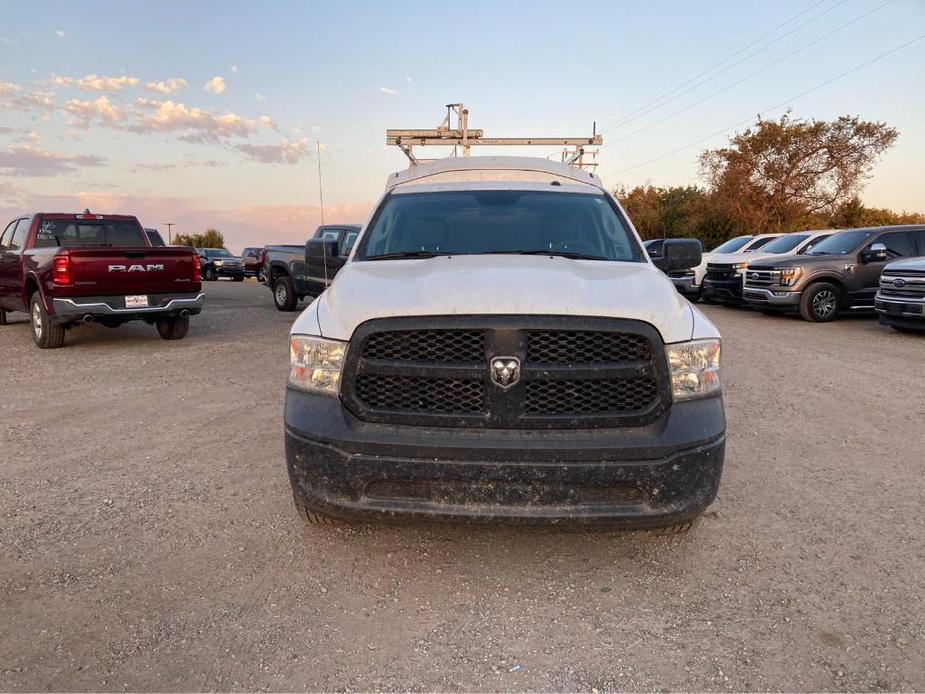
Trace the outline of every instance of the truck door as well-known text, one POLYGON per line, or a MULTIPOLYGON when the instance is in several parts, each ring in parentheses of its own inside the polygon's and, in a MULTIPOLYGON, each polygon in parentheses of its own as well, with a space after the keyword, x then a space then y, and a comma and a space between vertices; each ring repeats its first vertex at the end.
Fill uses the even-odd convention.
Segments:
POLYGON ((29 226, 29 219, 18 219, 10 223, 0 236, 0 305, 9 310, 24 311, 25 307, 22 295, 21 254, 29 226))
POLYGON ((915 250, 912 234, 907 231, 896 231, 884 233, 871 239, 861 252, 854 272, 855 286, 849 287, 852 303, 856 304, 873 306, 875 296, 879 283, 879 278, 885 264, 897 258, 915 256, 915 250), (876 243, 883 243, 887 249, 887 260, 882 262, 878 261, 862 263, 859 258, 876 243))

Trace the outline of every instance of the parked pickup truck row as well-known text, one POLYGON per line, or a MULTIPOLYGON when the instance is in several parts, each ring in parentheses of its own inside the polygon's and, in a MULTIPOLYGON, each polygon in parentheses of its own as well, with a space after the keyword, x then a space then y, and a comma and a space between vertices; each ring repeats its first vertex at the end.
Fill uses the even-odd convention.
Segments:
POLYGON ((5 325, 9 312, 24 312, 30 316, 33 340, 39 348, 57 348, 64 344, 66 331, 78 325, 97 322, 112 328, 132 320, 141 320, 156 326, 161 337, 172 341, 186 336, 190 316, 200 313, 203 305, 199 259, 192 249, 179 247, 154 247, 148 235, 135 217, 123 215, 96 215, 86 210, 81 214, 31 213, 10 221, 0 234, 0 325, 5 325))

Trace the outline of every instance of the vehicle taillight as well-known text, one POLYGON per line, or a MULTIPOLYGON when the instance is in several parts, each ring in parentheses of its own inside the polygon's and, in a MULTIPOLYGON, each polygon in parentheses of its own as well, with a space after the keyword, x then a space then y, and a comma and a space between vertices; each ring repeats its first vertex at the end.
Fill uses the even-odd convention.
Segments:
POLYGON ((200 261, 198 255, 194 254, 192 257, 193 269, 193 282, 201 282, 202 278, 200 261))
POLYGON ((52 280, 55 285, 72 285, 70 262, 69 256, 57 256, 53 259, 52 274, 52 280))

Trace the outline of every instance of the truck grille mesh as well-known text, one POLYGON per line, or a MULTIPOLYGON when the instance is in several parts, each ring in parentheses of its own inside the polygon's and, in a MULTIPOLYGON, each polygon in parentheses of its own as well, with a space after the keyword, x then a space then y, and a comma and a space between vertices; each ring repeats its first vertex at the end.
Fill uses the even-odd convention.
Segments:
POLYGON ((647 360, 651 358, 651 351, 648 341, 642 336, 633 334, 587 331, 546 331, 529 331, 527 358, 528 363, 596 363, 647 360))
POLYGON ((492 316, 376 319, 360 326, 352 339, 344 367, 341 399, 361 420, 427 426, 519 428, 615 427, 641 425, 657 417, 671 403, 670 384, 663 344, 656 330, 646 323, 593 318, 492 316), (519 360, 519 380, 503 387, 491 380, 490 361, 498 356, 519 360), (414 323, 431 323, 426 329, 415 329, 414 323))
POLYGON ((367 339, 363 351, 363 357, 367 359, 381 359, 411 361, 464 362, 471 361, 481 361, 484 357, 484 332, 476 330, 425 330, 423 331, 391 331, 374 334, 367 339))
POLYGON ((619 412, 634 412, 649 406, 657 396, 658 390, 655 380, 651 378, 640 378, 627 380, 527 381, 526 386, 525 411, 530 414, 557 415, 580 415, 619 412))
POLYGON ((441 413, 463 413, 470 414, 482 412, 484 387, 480 380, 436 379, 369 374, 360 376, 356 383, 356 392, 358 397, 372 408, 391 410, 398 410, 441 413))

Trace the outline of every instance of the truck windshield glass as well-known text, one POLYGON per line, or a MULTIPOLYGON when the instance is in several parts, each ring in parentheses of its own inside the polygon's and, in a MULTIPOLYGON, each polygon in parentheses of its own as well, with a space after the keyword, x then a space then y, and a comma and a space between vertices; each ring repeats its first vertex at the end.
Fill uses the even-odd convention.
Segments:
POLYGON ((767 253, 774 254, 786 253, 794 250, 797 246, 809 237, 805 234, 798 234, 790 233, 777 238, 773 240, 763 247, 762 251, 767 253))
POLYGON ((51 247, 76 248, 81 247, 146 247, 144 232, 137 224, 127 221, 110 221, 92 222, 61 219, 57 220, 46 219, 40 223, 34 244, 36 248, 51 247))
POLYGON ((391 196, 380 210, 372 227, 362 241, 356 257, 361 260, 469 254, 552 254, 599 260, 641 262, 641 252, 619 215, 603 195, 537 191, 460 191, 452 192, 400 194, 391 196))
POLYGON ((748 236, 731 239, 713 249, 712 253, 733 253, 741 249, 744 245, 750 241, 754 237, 748 236))
POLYGON ((207 249, 206 252, 207 256, 211 258, 218 258, 233 257, 231 253, 227 250, 223 249, 207 249))
POLYGON ((807 255, 838 255, 850 253, 860 244, 874 233, 872 230, 856 230, 836 233, 823 241, 807 252, 807 255))

